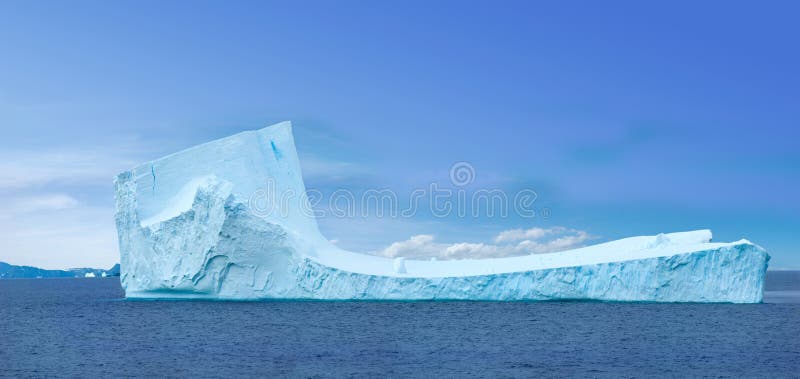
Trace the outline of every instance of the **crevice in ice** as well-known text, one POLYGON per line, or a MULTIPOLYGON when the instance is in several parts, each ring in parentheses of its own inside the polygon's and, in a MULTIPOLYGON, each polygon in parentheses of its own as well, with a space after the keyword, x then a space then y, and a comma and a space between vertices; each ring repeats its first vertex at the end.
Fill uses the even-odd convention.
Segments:
POLYGON ((281 160, 282 156, 281 152, 277 149, 276 144, 271 140, 270 142, 271 148, 276 159, 277 160, 281 160))
POLYGON ((152 186, 152 192, 154 196, 155 194, 156 180, 156 176, 154 170, 154 165, 151 165, 152 186))

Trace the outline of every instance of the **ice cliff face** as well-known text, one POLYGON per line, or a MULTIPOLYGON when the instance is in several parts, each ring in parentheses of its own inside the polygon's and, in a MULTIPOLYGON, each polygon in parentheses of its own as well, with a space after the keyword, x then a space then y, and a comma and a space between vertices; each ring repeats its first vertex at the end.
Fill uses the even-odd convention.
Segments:
POLYGON ((304 196, 273 197, 290 191, 301 196, 305 191, 289 123, 282 123, 257 131, 246 132, 196 147, 141 165, 116 177, 117 214, 116 218, 121 254, 121 279, 128 298, 299 299, 381 299, 404 300, 431 299, 511 300, 589 299, 597 300, 688 302, 761 302, 768 256, 763 249, 745 240, 733 243, 710 243, 710 231, 665 234, 652 237, 635 237, 560 253, 482 260, 436 261, 395 260, 343 251, 332 245, 319 233, 315 219, 299 210, 306 205, 304 196), (274 210, 270 212, 254 212, 254 208, 274 210))

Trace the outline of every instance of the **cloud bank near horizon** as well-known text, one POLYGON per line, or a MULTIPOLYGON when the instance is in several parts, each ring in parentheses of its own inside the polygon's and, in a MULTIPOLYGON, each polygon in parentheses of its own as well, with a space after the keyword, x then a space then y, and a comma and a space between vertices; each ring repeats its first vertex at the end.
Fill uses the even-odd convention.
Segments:
POLYGON ((473 259, 498 258, 534 254, 544 254, 567 250, 584 246, 586 242, 598 238, 585 231, 558 226, 550 228, 511 229, 500 232, 494 239, 494 243, 470 243, 466 242, 452 243, 445 243, 437 242, 434 235, 426 234, 415 235, 406 240, 393 243, 382 250, 371 253, 375 255, 393 258, 398 257, 413 259, 428 259, 433 258, 445 260, 456 259, 473 259))

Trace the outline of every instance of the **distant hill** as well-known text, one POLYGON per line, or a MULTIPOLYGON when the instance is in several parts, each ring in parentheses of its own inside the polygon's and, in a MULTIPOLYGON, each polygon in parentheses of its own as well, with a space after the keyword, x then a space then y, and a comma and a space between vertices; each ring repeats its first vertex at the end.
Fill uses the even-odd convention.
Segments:
POLYGON ((114 265, 111 269, 106 270, 102 269, 86 268, 80 268, 65 270, 49 270, 28 266, 22 266, 12 265, 4 262, 0 262, 0 279, 38 278, 64 278, 116 276, 120 276, 120 271, 119 264, 114 265))

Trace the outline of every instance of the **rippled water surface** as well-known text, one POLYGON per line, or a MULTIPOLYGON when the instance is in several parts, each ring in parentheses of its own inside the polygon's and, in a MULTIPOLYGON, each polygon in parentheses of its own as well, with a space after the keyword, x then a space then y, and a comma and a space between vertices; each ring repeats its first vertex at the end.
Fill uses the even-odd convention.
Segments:
POLYGON ((796 377, 800 376, 800 272, 769 272, 764 304, 744 305, 720 304, 636 304, 581 302, 508 303, 492 302, 183 302, 125 301, 117 279, 58 279, 0 280, 0 376, 16 377, 113 375, 156 376, 289 376, 294 377, 385 376, 404 377, 521 376, 660 377, 668 376, 796 377))

